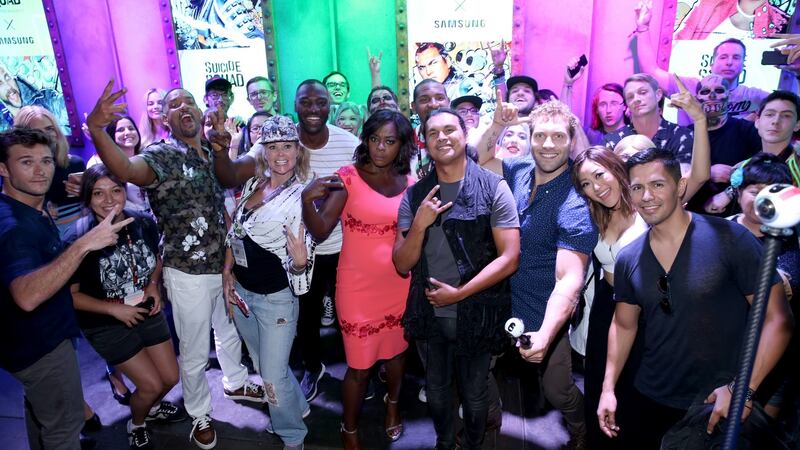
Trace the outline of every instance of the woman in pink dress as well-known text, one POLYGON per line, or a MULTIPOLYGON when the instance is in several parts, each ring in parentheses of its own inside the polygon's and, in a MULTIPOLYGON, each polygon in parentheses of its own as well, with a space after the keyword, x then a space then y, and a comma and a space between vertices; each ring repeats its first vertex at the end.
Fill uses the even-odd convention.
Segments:
POLYGON ((344 448, 361 449, 357 433, 358 419, 371 368, 378 360, 385 360, 388 388, 384 401, 386 406, 385 431, 388 439, 395 441, 402 435, 403 428, 397 404, 405 367, 404 352, 408 345, 401 324, 409 288, 409 279, 398 274, 392 262, 392 250, 396 233, 398 209, 404 193, 413 180, 410 176, 410 159, 414 143, 412 127, 406 118, 398 111, 382 110, 370 116, 363 128, 360 145, 355 150, 355 164, 342 167, 333 176, 318 178, 303 191, 303 217, 308 231, 319 241, 325 239, 341 217, 343 241, 338 268, 336 300, 348 367, 343 383, 343 417, 341 432, 344 448))

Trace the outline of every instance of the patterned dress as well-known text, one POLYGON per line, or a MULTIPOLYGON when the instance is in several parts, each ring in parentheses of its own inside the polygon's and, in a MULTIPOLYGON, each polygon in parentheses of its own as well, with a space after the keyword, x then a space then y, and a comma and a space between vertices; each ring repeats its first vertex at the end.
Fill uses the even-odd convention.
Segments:
MULTIPOLYGON (((392 197, 386 197, 372 189, 360 176, 354 166, 348 165, 336 171, 343 181, 348 195, 341 217, 343 232, 343 243, 338 266, 336 302, 339 321, 342 332, 348 366, 357 369, 368 369, 378 360, 392 358, 405 350, 408 346, 401 323, 409 290, 410 278, 398 274, 392 261, 392 250, 397 230, 397 213, 405 190, 392 197)), ((414 182, 409 176, 409 185, 414 182)))

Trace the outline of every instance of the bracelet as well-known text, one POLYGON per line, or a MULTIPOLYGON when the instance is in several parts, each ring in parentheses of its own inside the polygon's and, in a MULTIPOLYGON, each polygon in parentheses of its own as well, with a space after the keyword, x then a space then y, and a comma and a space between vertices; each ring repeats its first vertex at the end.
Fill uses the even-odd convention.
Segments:
MULTIPOLYGON (((752 402, 755 391, 752 389, 748 387, 747 391, 745 395, 745 402, 752 402)), ((730 393, 733 394, 733 393, 735 386, 735 380, 732 380, 727 386, 730 393)))

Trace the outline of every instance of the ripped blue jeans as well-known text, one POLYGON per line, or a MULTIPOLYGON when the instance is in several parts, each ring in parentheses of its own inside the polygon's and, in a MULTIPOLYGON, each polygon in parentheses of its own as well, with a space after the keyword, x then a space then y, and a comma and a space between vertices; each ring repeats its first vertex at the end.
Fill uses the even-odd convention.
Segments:
POLYGON ((297 381, 289 367, 289 358, 292 345, 296 332, 299 313, 299 299, 287 288, 278 292, 266 295, 250 292, 237 283, 236 290, 249 307, 251 313, 247 318, 238 308, 234 307, 234 319, 237 327, 244 340, 263 381, 273 429, 286 445, 299 445, 303 442, 308 430, 301 417, 309 407, 297 381))

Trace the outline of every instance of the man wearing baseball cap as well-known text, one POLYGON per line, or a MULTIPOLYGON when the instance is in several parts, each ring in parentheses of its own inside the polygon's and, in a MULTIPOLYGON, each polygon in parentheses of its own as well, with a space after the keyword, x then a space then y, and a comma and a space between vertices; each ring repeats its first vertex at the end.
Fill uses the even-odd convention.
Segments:
POLYGON ((538 84, 534 78, 522 75, 510 77, 506 83, 507 90, 506 101, 514 104, 518 109, 519 116, 528 116, 532 110, 536 105, 536 101, 538 88, 538 84))

